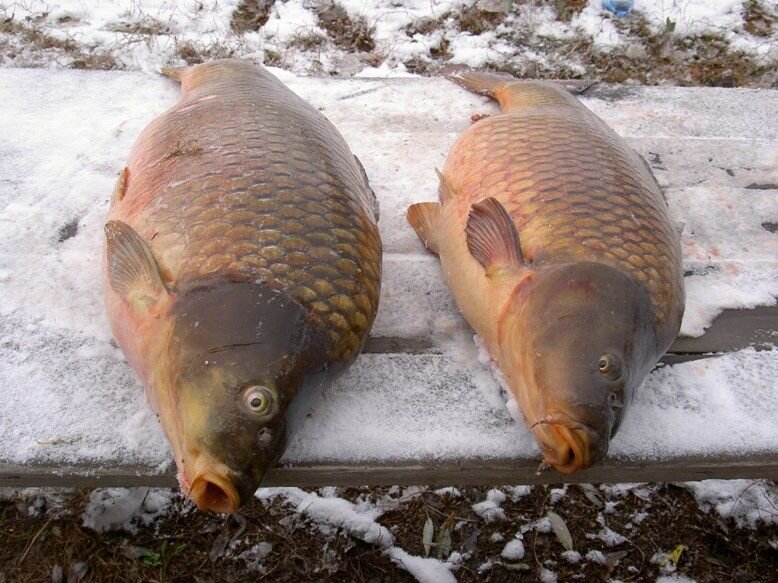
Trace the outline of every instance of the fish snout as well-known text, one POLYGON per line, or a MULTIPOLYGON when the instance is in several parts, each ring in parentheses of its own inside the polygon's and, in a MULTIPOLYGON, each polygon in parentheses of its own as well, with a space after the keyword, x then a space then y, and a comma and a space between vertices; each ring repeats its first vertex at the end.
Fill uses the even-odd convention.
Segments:
POLYGON ((213 473, 203 473, 196 476, 192 480, 187 493, 200 510, 207 510, 215 513, 230 514, 234 513, 240 505, 240 496, 229 478, 213 473))
POLYGON ((563 415, 551 415, 537 422, 532 429, 541 445, 545 463, 553 467, 563 474, 571 474, 590 467, 604 457, 608 450, 608 439, 587 424, 574 421, 563 415))

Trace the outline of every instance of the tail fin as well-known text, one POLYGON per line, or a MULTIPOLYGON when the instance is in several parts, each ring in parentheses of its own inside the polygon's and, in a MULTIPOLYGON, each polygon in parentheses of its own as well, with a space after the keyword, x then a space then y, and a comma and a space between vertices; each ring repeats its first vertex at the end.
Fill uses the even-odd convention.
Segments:
POLYGON ((177 81, 181 82, 183 74, 189 67, 163 67, 160 71, 161 74, 170 78, 177 81))
POLYGON ((565 87, 558 83, 539 80, 520 80, 508 75, 496 73, 471 70, 462 70, 446 75, 450 80, 475 93, 492 97, 498 101, 502 111, 529 107, 567 105, 573 105, 578 102, 565 87))
POLYGON ((507 85, 517 81, 515 78, 509 75, 466 69, 456 71, 446 75, 447 78, 472 92, 492 97, 496 97, 496 92, 507 85))

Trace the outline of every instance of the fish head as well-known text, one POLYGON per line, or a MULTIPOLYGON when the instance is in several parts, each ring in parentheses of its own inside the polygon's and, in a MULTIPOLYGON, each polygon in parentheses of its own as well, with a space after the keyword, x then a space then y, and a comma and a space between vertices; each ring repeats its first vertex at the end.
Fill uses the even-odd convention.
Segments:
POLYGON ((647 290, 627 274, 601 263, 583 262, 555 268, 540 276, 522 300, 517 334, 514 335, 517 372, 522 378, 529 410, 525 412, 547 463, 563 473, 571 473, 591 466, 607 454, 610 439, 617 431, 636 389, 655 362, 657 347, 654 319, 647 290))
POLYGON ((292 423, 289 417, 295 397, 305 383, 308 366, 321 342, 311 330, 307 311, 285 294, 254 283, 220 282, 194 286, 179 296, 173 309, 174 321, 166 354, 157 375, 159 381, 167 384, 168 403, 159 402, 157 408, 174 452, 181 486, 200 508, 222 513, 232 513, 253 495, 268 470, 276 463, 299 422, 292 423))

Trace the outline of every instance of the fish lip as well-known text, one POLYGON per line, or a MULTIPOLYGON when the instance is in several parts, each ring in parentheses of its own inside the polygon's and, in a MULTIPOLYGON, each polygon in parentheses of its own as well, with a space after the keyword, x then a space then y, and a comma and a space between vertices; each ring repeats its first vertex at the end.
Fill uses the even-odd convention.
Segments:
POLYGON ((214 460, 208 455, 201 453, 194 459, 194 463, 185 466, 192 470, 194 476, 190 479, 190 473, 184 470, 179 471, 178 479, 182 491, 202 510, 218 513, 233 514, 241 505, 242 501, 233 477, 234 473, 229 467, 222 463, 214 460))
MULTIPOLYGON (((240 507, 240 497, 235 487, 230 479, 216 472, 207 471, 198 474, 192 479, 187 490, 187 494, 200 509, 217 513, 232 514, 240 507)), ((184 478, 182 485, 188 481, 184 478)))
POLYGON ((531 429, 540 443, 545 463, 553 467, 563 474, 571 474, 589 467, 604 456, 604 452, 600 454, 600 448, 593 449, 592 444, 600 444, 600 436, 593 428, 586 424, 572 420, 569 416, 561 412, 554 412, 532 424, 531 429))

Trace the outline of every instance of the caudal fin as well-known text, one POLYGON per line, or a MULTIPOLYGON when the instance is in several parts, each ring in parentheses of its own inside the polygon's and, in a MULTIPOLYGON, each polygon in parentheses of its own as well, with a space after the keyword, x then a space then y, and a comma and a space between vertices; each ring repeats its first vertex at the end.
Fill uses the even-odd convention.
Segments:
POLYGON ((510 84, 516 82, 515 78, 509 75, 468 69, 463 69, 447 74, 446 77, 451 80, 472 92, 492 97, 496 97, 496 92, 501 89, 510 84))
POLYGON ((160 70, 161 74, 177 81, 181 82, 183 74, 189 67, 164 67, 160 70))

